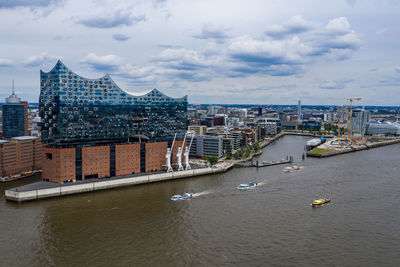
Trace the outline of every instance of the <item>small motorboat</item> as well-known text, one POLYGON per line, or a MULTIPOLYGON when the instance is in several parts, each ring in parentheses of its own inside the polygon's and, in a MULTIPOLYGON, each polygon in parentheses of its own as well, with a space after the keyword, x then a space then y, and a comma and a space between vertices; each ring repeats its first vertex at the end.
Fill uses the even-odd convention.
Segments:
POLYGON ((312 207, 316 207, 324 205, 330 202, 332 200, 329 198, 320 198, 322 199, 317 199, 313 201, 311 205, 312 207))
POLYGON ((247 184, 241 184, 236 188, 242 190, 244 189, 247 189, 254 188, 258 186, 258 184, 259 183, 251 182, 247 184))
POLYGON ((192 197, 192 194, 190 193, 185 193, 181 195, 178 195, 180 194, 172 196, 171 199, 172 200, 178 200, 187 199, 192 197))

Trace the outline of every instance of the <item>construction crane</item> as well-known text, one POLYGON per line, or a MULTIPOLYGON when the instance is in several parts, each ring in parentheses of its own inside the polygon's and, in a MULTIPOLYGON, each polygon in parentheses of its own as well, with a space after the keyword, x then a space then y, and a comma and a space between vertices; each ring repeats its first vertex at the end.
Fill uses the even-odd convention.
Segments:
POLYGON ((348 98, 345 100, 349 100, 350 102, 349 118, 348 123, 348 138, 351 143, 352 137, 351 126, 352 110, 352 104, 354 100, 362 100, 362 98, 348 98))
POLYGON ((186 146, 184 154, 185 164, 185 170, 191 170, 191 167, 189 163, 189 158, 190 150, 194 136, 195 136, 195 132, 191 131, 190 133, 188 130, 188 134, 192 135, 191 136, 191 140, 189 146, 186 146))
POLYGON ((167 148, 166 159, 167 172, 172 172, 173 170, 171 163, 171 157, 173 148, 177 134, 175 134, 172 144, 171 148, 167 148))
POLYGON ((340 147, 341 145, 340 141, 341 137, 341 122, 343 119, 341 118, 330 116, 331 119, 334 119, 338 121, 338 143, 340 147))
POLYGON ((178 151, 176 155, 177 157, 178 172, 179 171, 185 170, 184 169, 182 163, 182 154, 185 142, 186 142, 186 138, 188 133, 185 133, 184 139, 181 147, 178 147, 178 151))

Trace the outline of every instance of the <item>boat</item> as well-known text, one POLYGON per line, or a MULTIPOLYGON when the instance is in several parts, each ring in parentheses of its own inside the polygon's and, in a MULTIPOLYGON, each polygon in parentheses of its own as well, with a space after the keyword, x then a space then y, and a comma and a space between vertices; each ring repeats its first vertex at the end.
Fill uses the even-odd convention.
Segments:
POLYGON ((286 167, 282 170, 285 172, 294 172, 302 169, 303 167, 304 166, 299 166, 293 165, 295 166, 286 167))
POLYGON ((247 189, 254 188, 258 186, 258 184, 259 183, 251 182, 247 184, 241 184, 236 188, 242 190, 244 189, 247 189))
POLYGON ((192 194, 190 193, 185 193, 181 195, 178 195, 180 194, 172 196, 171 199, 172 200, 180 200, 187 199, 192 197, 192 194))
POLYGON ((329 198, 320 198, 322 199, 317 199, 313 201, 311 205, 312 207, 316 207, 324 205, 330 202, 332 200, 329 198))
POLYGON ((12 175, 4 177, 0 177, 0 182, 7 182, 16 180, 29 177, 32 176, 38 172, 40 171, 26 171, 19 174, 12 175))

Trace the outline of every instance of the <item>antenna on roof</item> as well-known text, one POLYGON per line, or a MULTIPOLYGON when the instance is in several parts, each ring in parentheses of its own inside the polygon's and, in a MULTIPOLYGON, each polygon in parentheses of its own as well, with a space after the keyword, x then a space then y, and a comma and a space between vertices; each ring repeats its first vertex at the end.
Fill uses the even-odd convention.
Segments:
POLYGON ((12 95, 15 95, 14 82, 14 80, 12 80, 12 95))

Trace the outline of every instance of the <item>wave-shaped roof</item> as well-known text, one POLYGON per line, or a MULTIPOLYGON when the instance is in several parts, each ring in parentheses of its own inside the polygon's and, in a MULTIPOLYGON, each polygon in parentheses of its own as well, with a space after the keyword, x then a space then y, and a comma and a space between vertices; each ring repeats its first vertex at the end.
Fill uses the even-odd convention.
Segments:
POLYGON ((113 80, 110 76, 109 74, 105 74, 105 75, 101 77, 96 79, 92 79, 86 78, 77 74, 71 70, 64 64, 59 59, 56 64, 49 72, 45 72, 41 70, 40 69, 41 75, 49 75, 52 73, 59 73, 59 71, 65 69, 69 74, 80 78, 81 79, 94 82, 97 81, 110 81, 113 86, 116 89, 122 94, 127 94, 134 97, 138 97, 142 98, 150 96, 155 97, 153 96, 167 98, 177 100, 182 100, 187 101, 187 95, 184 96, 180 98, 175 98, 168 96, 157 89, 153 89, 146 92, 137 93, 131 92, 126 91, 120 88, 113 80))

